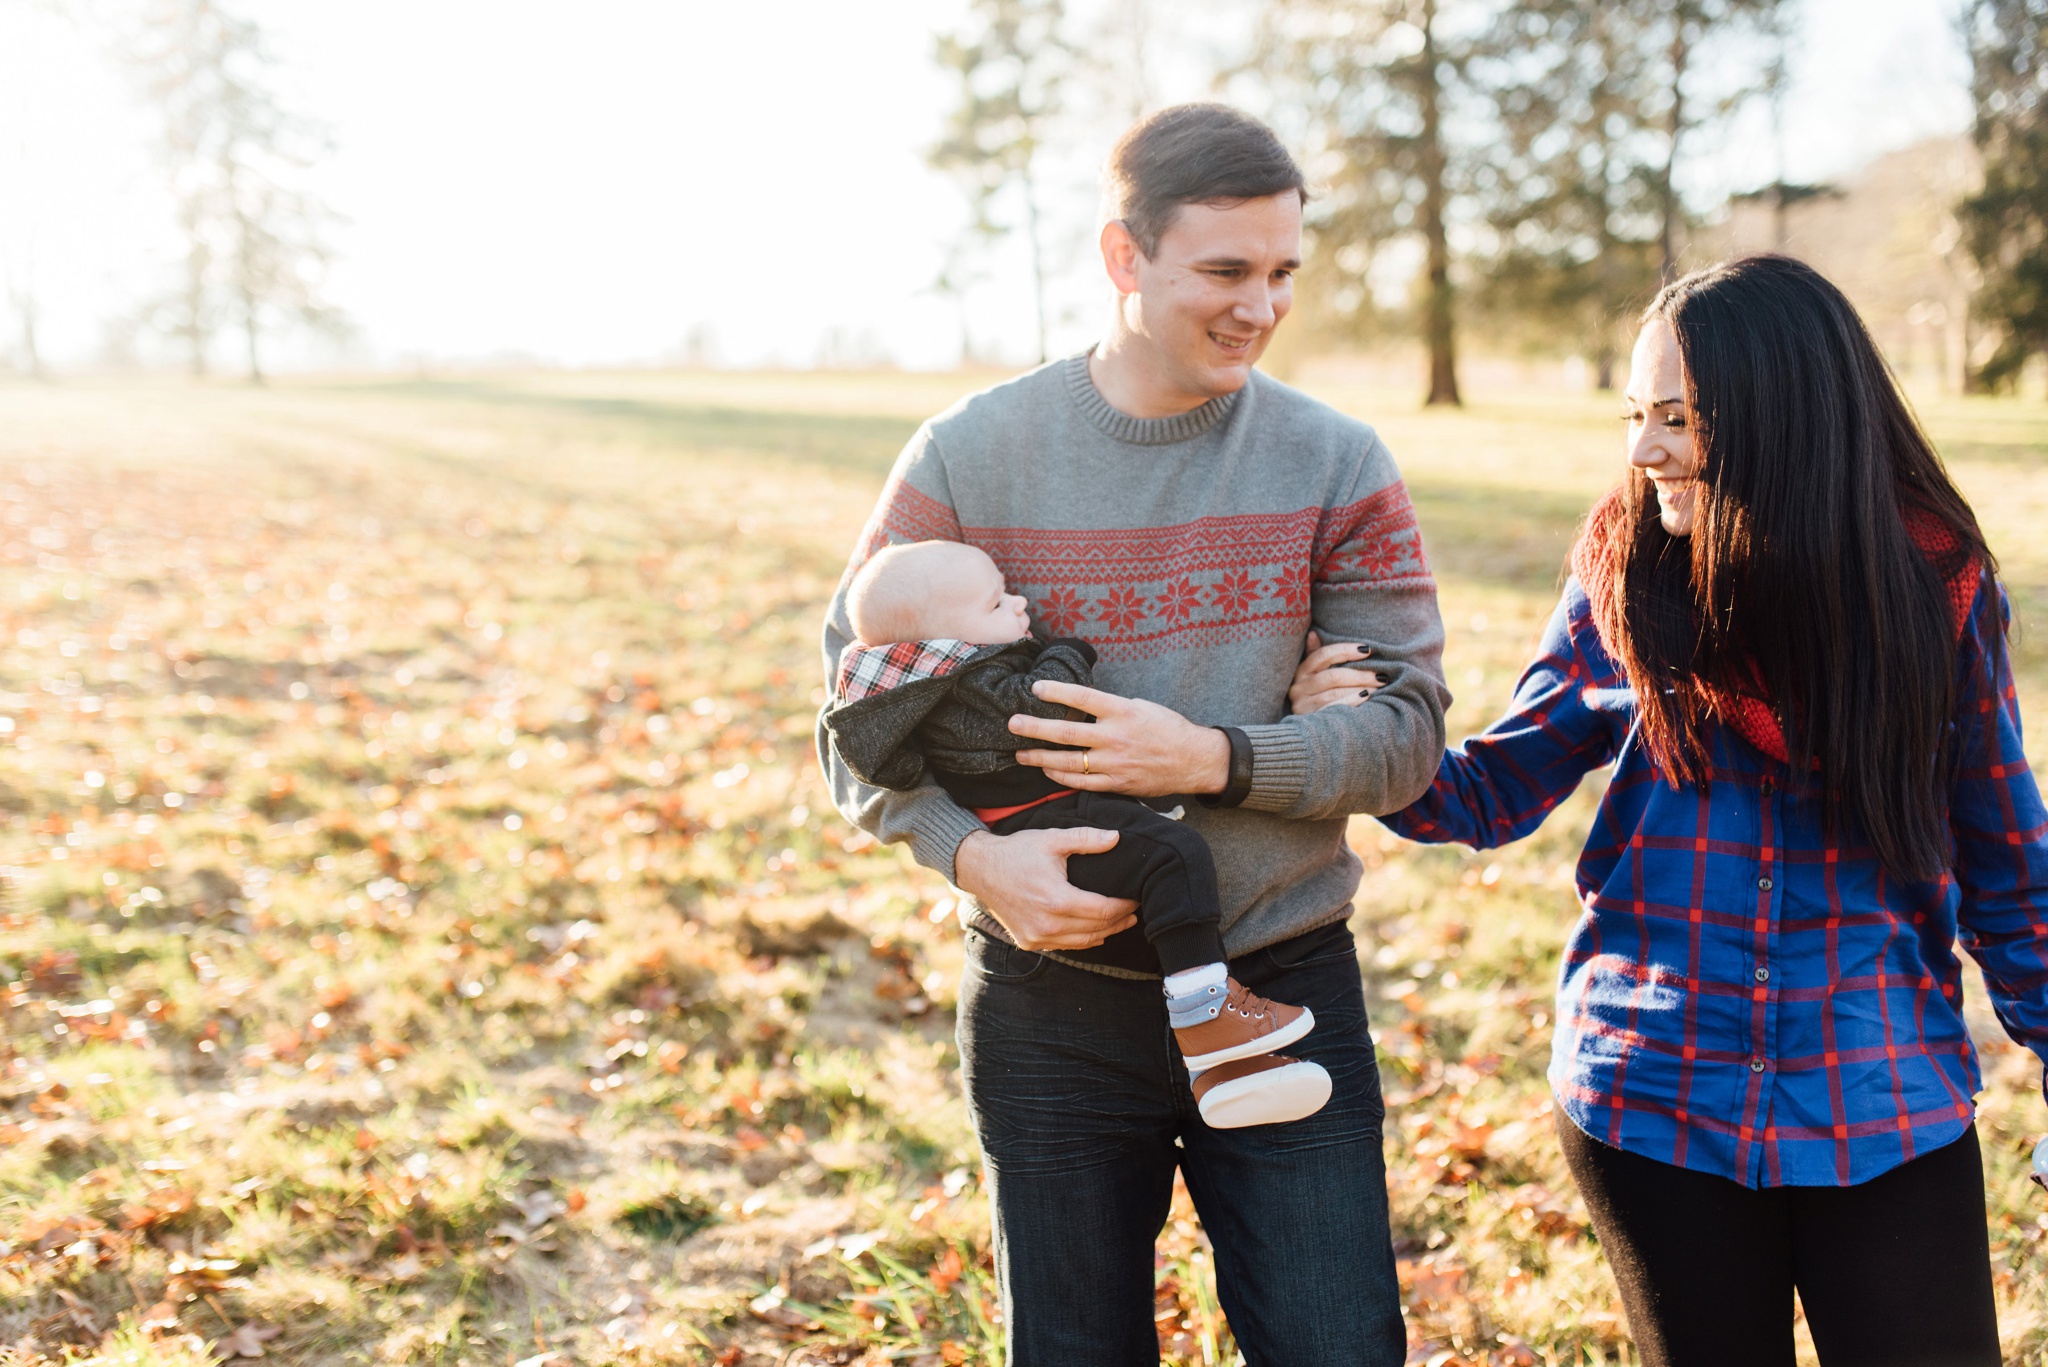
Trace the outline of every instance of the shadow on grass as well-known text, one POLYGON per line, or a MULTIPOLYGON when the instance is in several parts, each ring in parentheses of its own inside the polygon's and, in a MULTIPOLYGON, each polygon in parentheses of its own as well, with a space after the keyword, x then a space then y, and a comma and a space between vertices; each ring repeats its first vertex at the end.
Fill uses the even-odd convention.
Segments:
POLYGON ((1550 595, 1562 582, 1563 568, 1578 527, 1591 503, 1582 493, 1553 493, 1537 487, 1486 486, 1434 483, 1426 478, 1409 482, 1431 570, 1442 580, 1463 580, 1540 595, 1550 595))
POLYGON ((407 397, 459 399, 508 407, 534 408, 636 428, 654 442, 693 455, 747 455, 776 458, 851 472, 885 475, 918 424, 900 417, 853 414, 812 413, 666 403, 644 399, 544 393, 479 381, 424 380, 369 386, 381 392, 407 397))
MULTIPOLYGON (((381 392, 412 397, 453 399, 548 411, 612 425, 634 427, 655 442, 691 456, 742 455, 789 461, 879 477, 887 472, 917 424, 898 417, 770 411, 724 406, 698 406, 632 398, 551 394, 481 381, 419 380, 372 386, 381 392)), ((1426 476, 1410 482, 1431 564, 1438 574, 1548 595, 1560 581, 1561 567, 1589 501, 1581 494, 1552 493, 1539 487, 1479 486, 1433 482, 1426 476)))

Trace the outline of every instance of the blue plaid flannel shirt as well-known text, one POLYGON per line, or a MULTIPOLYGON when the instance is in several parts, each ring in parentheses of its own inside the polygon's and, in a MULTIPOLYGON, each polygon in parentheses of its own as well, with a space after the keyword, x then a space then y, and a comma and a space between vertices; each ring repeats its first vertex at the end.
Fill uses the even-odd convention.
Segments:
POLYGON ((1493 847, 1525 836, 1597 766, 1615 766, 1576 872, 1582 912, 1562 960, 1550 1081, 1559 1105, 1587 1134, 1612 1146, 1753 1186, 1858 1184, 1958 1138, 1972 1121, 1982 1074, 1964 1022, 1958 942, 1979 962, 1996 1014, 2010 1035, 2048 1061, 2048 816, 2026 758, 2007 653, 1986 646, 2005 626, 2006 602, 1986 581, 1966 621, 1957 653, 1959 770, 1950 795, 1952 869, 1938 882, 1903 883, 1888 876, 1867 846, 1826 837, 1815 787, 1722 726, 1714 736, 1707 789, 1673 789, 1638 741, 1633 689, 1599 640, 1583 588, 1571 580, 1503 720, 1445 755, 1431 792, 1384 822, 1409 839, 1493 847))

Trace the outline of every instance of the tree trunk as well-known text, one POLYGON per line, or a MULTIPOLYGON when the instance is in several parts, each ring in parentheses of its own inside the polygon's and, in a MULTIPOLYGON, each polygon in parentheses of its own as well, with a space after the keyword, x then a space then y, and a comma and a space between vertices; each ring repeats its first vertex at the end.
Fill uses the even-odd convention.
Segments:
POLYGON ((1424 0, 1422 7, 1422 37, 1418 99, 1422 121, 1421 147, 1423 187, 1422 226, 1426 244, 1424 326, 1430 372, 1426 406, 1461 405, 1455 366, 1455 330, 1446 219, 1446 156, 1441 133, 1441 86, 1434 32, 1436 0, 1424 0))
POLYGON ((1670 73, 1670 105, 1667 129, 1667 156, 1660 180, 1661 209, 1660 246, 1662 283, 1669 284, 1677 275, 1676 239, 1680 207, 1675 185, 1675 172, 1681 139, 1686 126, 1683 96, 1683 87, 1689 56, 1686 5, 1682 0, 1675 8, 1669 53, 1670 73))
POLYGON ((266 381, 260 362, 260 334, 259 301, 246 288, 241 292, 242 319, 247 361, 247 380, 253 385, 263 385, 266 381))
POLYGON ((20 347, 23 365, 28 376, 33 379, 43 379, 47 377, 40 356, 35 327, 36 323, 36 307, 33 300, 25 293, 14 294, 13 302, 20 324, 20 347))
POLYGON ((195 246, 188 252, 186 285, 183 307, 182 331, 187 342, 190 373, 195 378, 204 377, 207 367, 205 328, 204 324, 205 286, 202 264, 197 256, 199 249, 195 246))
POLYGON ((1613 391, 1616 360, 1615 332, 1620 312, 1627 302, 1623 297, 1624 285, 1617 279, 1619 240, 1614 230, 1612 145, 1603 135, 1595 189, 1598 220, 1598 258, 1595 265, 1597 286, 1594 351, 1595 387, 1598 392, 1607 393, 1613 391))
POLYGON ((1046 276, 1041 239, 1035 180, 1027 164, 1022 174, 1021 180, 1027 215, 1027 229, 1033 269, 1036 318, 1037 364, 1044 365, 1048 359, 1048 332, 1046 294, 1046 276))
POLYGON ((244 319, 244 327, 247 357, 248 379, 251 384, 262 385, 267 381, 261 367, 259 352, 259 330, 252 310, 244 319))

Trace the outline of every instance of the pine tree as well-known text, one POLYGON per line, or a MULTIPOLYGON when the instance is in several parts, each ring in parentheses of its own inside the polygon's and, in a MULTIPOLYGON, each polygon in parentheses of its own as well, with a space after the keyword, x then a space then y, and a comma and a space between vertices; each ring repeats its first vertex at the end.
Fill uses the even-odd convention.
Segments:
POLYGON ((1573 343, 1593 362, 1598 389, 1612 389, 1620 339, 1617 323, 1643 304, 1659 283, 1669 232, 1664 188, 1667 132, 1657 124, 1666 93, 1657 57, 1669 6, 1656 0, 1515 0, 1503 9, 1484 45, 1489 92, 1502 132, 1489 215, 1498 243, 1487 268, 1487 307, 1555 343, 1573 343))
POLYGON ((928 152, 931 165, 954 176, 967 192, 975 214, 969 231, 987 242, 1001 237, 1017 226, 1000 215, 1004 199, 1014 190, 1032 261, 1038 360, 1048 359, 1047 271, 1041 219, 1041 161, 1050 127, 1059 114, 1074 55, 1064 37, 1064 0, 971 0, 968 28, 937 40, 937 63, 958 80, 958 101, 949 116, 944 137, 928 152))
POLYGON ((1973 66, 1974 138, 1984 162, 1982 190, 1966 198, 1957 210, 1965 241, 1982 277, 1972 303, 1972 315, 1996 340, 1990 356, 1972 375, 1973 383, 1987 389, 2008 388, 2016 382, 2031 357, 2048 352, 2048 0, 1972 0, 1963 20, 1973 66))
MULTIPOLYGON (((1661 222, 1658 241, 1661 281, 1668 283, 1679 275, 1679 246, 1687 215, 1676 181, 1687 138, 1711 124, 1726 118, 1769 86, 1768 69, 1757 82, 1739 84, 1714 96, 1696 89, 1702 56, 1730 40, 1750 36, 1769 36, 1781 30, 1791 0, 1666 0, 1656 8, 1663 12, 1661 80, 1664 157, 1655 181, 1661 222)), ((1605 0, 1586 0, 1598 9, 1610 8, 1605 0)))
POLYGON ((1450 128, 1463 98, 1470 43, 1448 36, 1442 0, 1275 0, 1266 7, 1257 53, 1247 67, 1308 115, 1318 171, 1329 192, 1308 221, 1325 273, 1335 266, 1350 283, 1328 292, 1353 330, 1363 332, 1376 321, 1372 293, 1365 283, 1375 259, 1392 244, 1409 241, 1420 246, 1421 265, 1414 291, 1415 319, 1428 353, 1427 405, 1461 403, 1456 372, 1456 307, 1451 240, 1454 203, 1471 174, 1450 128))
POLYGON ((1532 331, 1547 344, 1572 343, 1593 361, 1598 388, 1613 387, 1624 322, 1678 273, 1689 216, 1678 188, 1683 161, 1704 130, 1732 115, 1754 97, 1782 89, 1787 0, 1504 0, 1469 69, 1471 86, 1493 111, 1498 143, 1481 190, 1493 241, 1472 267, 1485 280, 1482 308, 1507 328, 1532 331), (1770 47, 1760 78, 1705 88, 1703 69, 1739 70, 1758 41, 1770 47))

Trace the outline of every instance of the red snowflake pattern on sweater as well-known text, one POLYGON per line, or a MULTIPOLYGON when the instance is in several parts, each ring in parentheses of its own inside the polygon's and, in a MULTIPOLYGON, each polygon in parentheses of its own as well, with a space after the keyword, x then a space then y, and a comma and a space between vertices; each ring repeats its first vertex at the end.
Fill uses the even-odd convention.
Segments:
POLYGON ((1169 583, 1162 594, 1162 614, 1170 621, 1178 625, 1188 621, 1205 605, 1204 598, 1207 591, 1204 586, 1198 585, 1188 578, 1182 577, 1169 583))
POLYGON ((1035 606, 1035 617, 1044 632, 1051 636, 1074 636, 1092 612, 1093 605, 1074 590, 1067 588, 1056 588, 1048 592, 1035 606))
POLYGON ((1341 507, 1205 518, 1177 525, 1105 530, 1084 530, 964 525, 949 506, 897 480, 863 543, 861 559, 886 543, 932 539, 963 540, 987 550, 1014 591, 1025 596, 1042 631, 1088 639, 1109 662, 1154 658, 1169 650, 1304 633, 1314 590, 1432 588, 1413 509, 1404 485, 1395 483, 1364 499, 1341 507))
POLYGON ((892 476, 879 504, 877 513, 864 531, 855 561, 855 568, 887 544, 936 540, 959 541, 966 539, 953 509, 946 504, 923 493, 897 476, 892 476))

